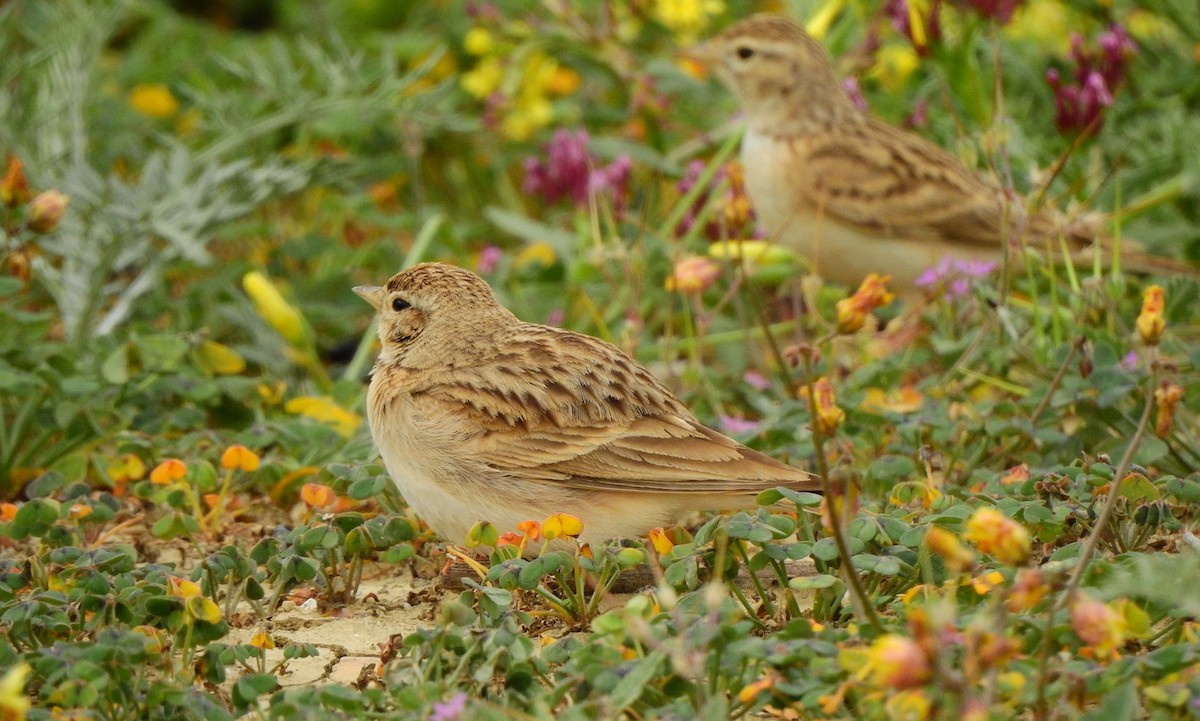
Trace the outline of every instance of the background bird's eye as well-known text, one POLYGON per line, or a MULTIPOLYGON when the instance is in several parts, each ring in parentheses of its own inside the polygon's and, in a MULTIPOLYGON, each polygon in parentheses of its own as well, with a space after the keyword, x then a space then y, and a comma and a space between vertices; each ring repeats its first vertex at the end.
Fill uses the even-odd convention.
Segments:
POLYGON ((406 309, 410 307, 410 303, 400 298, 395 298, 392 302, 392 309, 398 312, 406 309))
POLYGON ((748 59, 753 56, 755 51, 751 48, 746 46, 742 46, 736 49, 737 56, 742 59, 748 59))

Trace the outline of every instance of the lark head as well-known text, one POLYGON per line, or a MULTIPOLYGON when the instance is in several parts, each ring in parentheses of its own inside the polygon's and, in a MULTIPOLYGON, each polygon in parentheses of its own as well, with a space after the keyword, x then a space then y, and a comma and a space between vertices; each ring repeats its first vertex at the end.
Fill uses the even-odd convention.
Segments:
POLYGON ((764 126, 774 126, 799 113, 818 113, 830 108, 840 112, 848 101, 838 82, 826 50, 798 24, 783 16, 771 14, 756 14, 737 23, 695 49, 694 55, 709 65, 738 98, 750 122, 761 121, 764 126))
POLYGON ((396 274, 383 286, 358 286, 353 290, 380 312, 379 333, 382 345, 381 361, 404 361, 410 365, 414 362, 426 365, 429 358, 450 353, 460 348, 470 347, 472 340, 487 335, 498 327, 517 322, 516 318, 500 304, 490 286, 476 274, 455 266, 439 263, 422 263, 396 274))

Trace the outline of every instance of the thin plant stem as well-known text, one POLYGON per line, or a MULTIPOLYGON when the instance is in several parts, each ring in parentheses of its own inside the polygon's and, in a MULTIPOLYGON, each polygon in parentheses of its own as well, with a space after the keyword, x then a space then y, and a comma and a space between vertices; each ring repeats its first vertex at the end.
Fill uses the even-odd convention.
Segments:
POLYGON ((820 471, 819 478, 826 501, 831 531, 842 567, 846 572, 847 582, 855 602, 866 616, 868 621, 877 632, 882 632, 882 624, 873 604, 867 596, 852 561, 841 523, 840 513, 833 506, 833 491, 829 478, 829 470, 824 454, 824 435, 817 424, 818 412, 811 363, 811 359, 806 356, 802 358, 805 375, 804 381, 807 392, 817 464, 820 471))
POLYGON ((1030 426, 1034 425, 1048 407, 1052 396, 1064 377, 1070 364, 1086 342, 1086 338, 1080 335, 1072 344, 1066 357, 1053 378, 1044 396, 1029 418, 1030 426))

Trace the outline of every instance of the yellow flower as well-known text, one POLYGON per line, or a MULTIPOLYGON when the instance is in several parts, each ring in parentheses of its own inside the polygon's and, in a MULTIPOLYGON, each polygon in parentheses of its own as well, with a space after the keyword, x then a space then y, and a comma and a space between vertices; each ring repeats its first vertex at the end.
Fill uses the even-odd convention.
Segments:
POLYGON ((673 549, 674 544, 667 536, 663 528, 659 527, 653 529, 649 532, 648 537, 657 553, 661 555, 669 553, 673 549))
POLYGON ((1111 655, 1125 642, 1127 629, 1126 619, 1114 609, 1098 600, 1081 595, 1071 604, 1070 617, 1072 628, 1080 639, 1095 651, 1097 656, 1104 657, 1111 655))
POLYGON ((899 389, 885 392, 882 388, 875 387, 867 388, 860 407, 865 410, 877 413, 881 411, 888 411, 896 413, 910 413, 920 409, 923 404, 924 398, 920 392, 910 385, 905 385, 899 389))
POLYGON ((201 596, 202 591, 199 585, 192 581, 178 577, 173 576, 169 578, 170 591, 170 595, 184 600, 201 596))
POLYGON ((870 313, 877 308, 888 305, 893 300, 893 295, 887 291, 886 284, 892 277, 871 273, 865 278, 852 296, 839 301, 836 305, 838 332, 842 334, 854 333, 863 328, 870 313))
POLYGON ((547 125, 553 117, 553 109, 551 103, 542 96, 531 96, 519 101, 517 107, 506 115, 502 123, 502 129, 506 136, 514 140, 522 141, 527 140, 539 129, 547 125))
POLYGON ((1070 49, 1073 21, 1066 5, 1058 0, 1037 0, 1037 2, 1021 3, 1014 14, 1012 21, 1005 27, 1005 32, 1009 37, 1029 40, 1037 46, 1060 55, 1066 54, 1070 49))
POLYGON ((939 526, 935 525, 930 527, 924 540, 931 550, 943 558, 947 566, 955 572, 959 572, 974 563, 975 555, 971 550, 961 543, 957 535, 939 526))
POLYGON ((653 13, 656 19, 671 31, 680 43, 691 43, 705 30, 711 18, 724 12, 725 6, 721 0, 656 0, 653 13))
POLYGON ((535 263, 544 267, 551 267, 556 261, 556 251, 548 243, 538 242, 526 247, 513 258, 513 265, 515 269, 523 269, 535 263))
POLYGON ((354 434, 361 423, 361 419, 359 415, 343 408, 330 398, 323 396, 301 396, 289 400, 284 407, 285 411, 305 416, 332 426, 338 433, 347 438, 354 434))
POLYGON ((305 342, 306 334, 304 321, 299 311, 289 304, 275 286, 262 274, 252 270, 243 276, 243 287, 254 303, 261 316, 286 340, 295 347, 305 342))
POLYGON ((107 470, 110 477, 114 482, 133 481, 139 480, 144 477, 146 470, 143 461, 136 454, 128 453, 115 458, 108 466, 107 470))
POLYGON ((1154 394, 1156 403, 1157 415, 1155 430, 1156 435, 1161 438, 1166 438, 1169 434, 1174 420, 1176 409, 1183 396, 1184 390, 1180 385, 1168 380, 1164 380, 1154 394))
POLYGON ((70 507, 69 514, 71 519, 78 520, 85 518, 93 513, 93 507, 87 504, 81 503, 75 503, 70 507))
POLYGON ((878 80, 881 86, 887 91, 893 93, 900 91, 906 86, 908 80, 919 64, 919 59, 914 49, 908 44, 888 44, 881 47, 876 56, 876 63, 870 71, 870 75, 878 80))
POLYGON ((730 240, 713 243, 707 249, 708 256, 715 259, 744 259, 751 262, 763 264, 780 264, 794 262, 795 256, 791 250, 783 246, 759 240, 730 240))
POLYGON ((892 721, 923 721, 929 717, 931 705, 929 698, 921 691, 916 689, 899 692, 893 695, 887 700, 884 707, 888 717, 892 721))
POLYGON ((711 259, 700 256, 690 256, 675 263, 672 274, 665 281, 665 290, 683 293, 698 293, 711 287, 720 276, 720 267, 711 259))
POLYGON ((0 679, 0 719, 7 721, 23 721, 31 703, 24 690, 25 685, 32 668, 26 663, 20 663, 10 668, 0 679))
POLYGON ((998 571, 993 570, 971 579, 971 585, 977 594, 981 595, 985 595, 1004 582, 1003 574, 998 571))
POLYGON ((160 485, 167 485, 186 476, 187 467, 182 460, 171 458, 163 461, 154 468, 150 473, 150 481, 155 484, 160 485))
POLYGON ((555 513, 542 522, 542 530, 544 538, 551 540, 563 536, 575 538, 582 534, 583 526, 582 521, 578 517, 564 513, 555 513))
POLYGON ((559 67, 545 80, 544 89, 549 93, 562 96, 574 93, 581 86, 581 79, 579 75, 574 69, 559 67))
POLYGON ((827 0, 821 5, 804 26, 808 34, 818 40, 823 39, 833 22, 845 7, 845 0, 827 0))
POLYGON ((471 70, 463 74, 460 79, 461 86, 470 94, 479 99, 485 98, 492 94, 499 86, 503 78, 504 71, 500 60, 494 57, 488 57, 483 59, 471 70))
POLYGON ((1165 304, 1165 293, 1162 287, 1156 284, 1148 287, 1144 292, 1142 310, 1135 323, 1135 327, 1143 342, 1149 345, 1156 345, 1160 342, 1165 326, 1163 315, 1165 304))
POLYGON ((157 83, 136 85, 130 92, 128 99, 129 104, 135 111, 154 118, 165 118, 173 115, 179 110, 179 103, 165 84, 157 83))
POLYGON ((967 520, 965 538, 975 544, 981 552, 992 556, 1003 563, 1014 565, 1024 562, 1031 550, 1032 541, 1029 532, 1020 524, 1008 518, 1001 512, 993 508, 980 508, 967 520))
MULTIPOLYGON (((812 393, 815 400, 816 414, 814 421, 814 426, 827 436, 833 435, 845 418, 845 412, 837 406, 833 386, 827 377, 820 377, 812 385, 812 393)), ((801 390, 802 396, 807 399, 810 393, 809 387, 805 385, 801 390)))
POLYGON ((246 367, 246 361, 235 350, 223 344, 209 340, 205 340, 197 347, 195 359, 202 370, 215 375, 235 375, 244 371, 246 367))
POLYGON ((1014 613, 1032 611, 1048 593, 1050 589, 1043 573, 1040 569, 1023 569, 1017 575, 1009 594, 1007 604, 1009 610, 1014 613))
POLYGON ((272 637, 264 630, 259 629, 252 637, 249 644, 262 650, 274 649, 276 645, 272 637))
POLYGON ((492 33, 487 29, 480 27, 472 27, 464 37, 463 44, 464 50, 469 54, 479 56, 485 55, 494 47, 494 39, 492 33))
POLYGON ((227 448, 222 455, 220 463, 223 468, 230 470, 239 469, 249 472, 259 469, 260 464, 260 457, 243 445, 236 444, 227 448))
POLYGON ((878 638, 871 646, 868 653, 868 673, 876 684, 900 690, 912 688, 924 684, 932 675, 929 659, 924 650, 912 639, 895 634, 888 634, 878 638))

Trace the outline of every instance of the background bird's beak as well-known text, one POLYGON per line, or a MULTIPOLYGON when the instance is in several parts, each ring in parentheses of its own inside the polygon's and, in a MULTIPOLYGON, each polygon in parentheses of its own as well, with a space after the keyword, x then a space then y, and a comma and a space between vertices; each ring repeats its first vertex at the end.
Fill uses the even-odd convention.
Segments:
POLYGON ((384 288, 379 286, 358 286, 353 288, 353 291, 371 305, 374 309, 379 310, 382 305, 384 293, 384 288))

